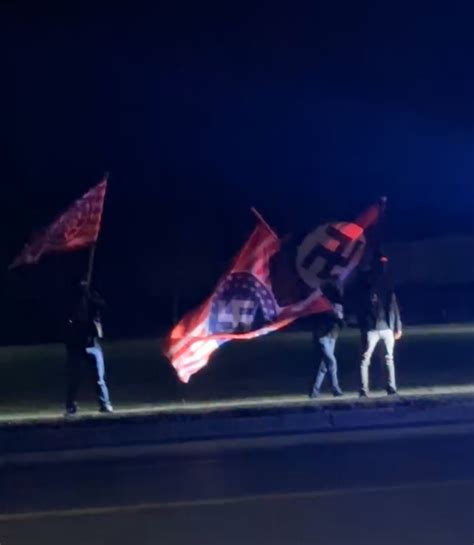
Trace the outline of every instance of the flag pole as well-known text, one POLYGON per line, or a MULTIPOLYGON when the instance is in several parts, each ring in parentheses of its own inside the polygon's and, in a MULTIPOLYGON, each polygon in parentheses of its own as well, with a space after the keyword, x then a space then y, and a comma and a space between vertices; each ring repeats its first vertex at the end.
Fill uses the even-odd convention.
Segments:
POLYGON ((97 244, 95 242, 91 247, 89 252, 89 256, 87 273, 86 280, 87 290, 90 290, 92 278, 95 259, 96 249, 97 244))
POLYGON ((267 222, 256 208, 252 206, 251 210, 260 222, 267 227, 267 228, 278 241, 280 239, 279 238, 275 232, 267 222))
MULTIPOLYGON (((94 268, 96 251, 97 245, 97 239, 90 248, 89 255, 87 272, 86 281, 87 290, 90 291, 93 273, 94 268)), ((108 181, 109 176, 109 172, 105 172, 102 180, 108 181)))

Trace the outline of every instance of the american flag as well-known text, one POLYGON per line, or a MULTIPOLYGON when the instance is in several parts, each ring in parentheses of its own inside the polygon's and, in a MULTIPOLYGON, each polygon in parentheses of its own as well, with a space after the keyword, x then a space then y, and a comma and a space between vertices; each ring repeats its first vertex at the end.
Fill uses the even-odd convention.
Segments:
POLYGON ((172 330, 165 342, 165 353, 183 383, 187 383, 194 374, 206 366, 213 352, 225 342, 235 339, 251 339, 277 330, 288 325, 296 319, 307 315, 332 310, 332 305, 322 294, 319 285, 327 275, 336 275, 343 279, 356 267, 362 255, 365 243, 364 230, 376 221, 381 210, 380 204, 366 210, 354 223, 342 222, 321 226, 304 238, 295 257, 293 278, 287 277, 285 281, 304 283, 307 288, 303 297, 281 307, 276 296, 270 269, 270 259, 281 251, 282 243, 266 223, 260 221, 234 260, 230 268, 218 283, 212 295, 197 308, 184 316, 172 330))
POLYGON ((90 246, 96 242, 99 234, 107 185, 106 176, 100 183, 91 189, 75 202, 49 226, 41 232, 34 234, 10 266, 10 269, 21 265, 36 264, 44 254, 58 253, 76 250, 90 246))

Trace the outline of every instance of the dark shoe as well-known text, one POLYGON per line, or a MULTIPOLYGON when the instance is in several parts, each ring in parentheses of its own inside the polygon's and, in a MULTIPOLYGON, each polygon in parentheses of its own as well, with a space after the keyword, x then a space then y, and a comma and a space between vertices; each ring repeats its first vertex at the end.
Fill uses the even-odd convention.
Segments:
POLYGON ((359 393, 359 397, 362 398, 367 398, 368 396, 368 392, 364 389, 360 389, 359 393))
POLYGON ((310 398, 313 399, 318 398, 320 394, 320 390, 316 389, 314 389, 309 395, 310 398))
POLYGON ((387 395, 395 395, 397 394, 397 390, 394 388, 390 386, 388 388, 387 386, 386 392, 387 390, 387 395))
POLYGON ((64 417, 73 417, 77 415, 78 408, 76 404, 74 404, 67 407, 66 406, 66 410, 64 414, 64 417))
POLYGON ((100 412, 103 413, 113 413, 114 411, 112 405, 109 403, 106 404, 100 407, 100 412))
POLYGON ((341 389, 339 388, 334 388, 332 391, 334 397, 339 397, 344 395, 341 389))

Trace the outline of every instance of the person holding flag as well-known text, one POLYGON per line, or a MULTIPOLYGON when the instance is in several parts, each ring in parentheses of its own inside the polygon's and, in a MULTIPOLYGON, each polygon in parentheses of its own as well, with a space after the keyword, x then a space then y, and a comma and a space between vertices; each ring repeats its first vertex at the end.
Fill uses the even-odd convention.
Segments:
POLYGON ((104 358, 98 339, 102 337, 102 328, 100 320, 100 311, 104 301, 91 289, 91 285, 96 245, 100 230, 108 179, 107 174, 102 181, 77 200, 46 228, 34 234, 11 264, 10 269, 26 265, 37 264, 43 256, 55 253, 63 253, 90 248, 87 275, 81 283, 72 314, 69 318, 66 342, 68 367, 68 382, 66 408, 66 415, 72 415, 77 412, 76 397, 80 379, 80 373, 83 361, 93 357, 95 364, 94 368, 100 409, 103 412, 112 412, 108 390, 105 383, 104 358))
POLYGON ((344 395, 339 385, 337 362, 335 355, 335 349, 340 330, 344 324, 343 318, 344 318, 342 295, 342 287, 337 278, 331 278, 322 288, 322 294, 334 305, 332 309, 315 315, 313 318, 313 340, 320 363, 315 381, 310 394, 310 398, 314 398, 320 395, 322 385, 327 373, 329 373, 333 395, 337 397, 344 395))
POLYGON ((374 262, 371 268, 367 273, 361 287, 361 292, 358 313, 358 320, 362 341, 362 354, 360 366, 360 397, 367 397, 369 393, 369 369, 373 353, 378 343, 382 341, 386 350, 385 361, 388 375, 386 391, 388 395, 395 395, 397 391, 395 372, 394 354, 395 342, 402 337, 402 323, 397 299, 394 291, 388 282, 386 274, 386 266, 389 258, 385 255, 380 253, 374 257, 374 262))
POLYGON ((105 367, 103 353, 99 340, 102 336, 101 312, 105 306, 105 302, 99 294, 90 288, 87 279, 80 282, 78 297, 68 322, 66 341, 68 377, 66 408, 65 416, 74 416, 77 412, 77 394, 84 365, 93 361, 93 369, 100 412, 109 413, 113 412, 108 390, 105 380, 105 367))

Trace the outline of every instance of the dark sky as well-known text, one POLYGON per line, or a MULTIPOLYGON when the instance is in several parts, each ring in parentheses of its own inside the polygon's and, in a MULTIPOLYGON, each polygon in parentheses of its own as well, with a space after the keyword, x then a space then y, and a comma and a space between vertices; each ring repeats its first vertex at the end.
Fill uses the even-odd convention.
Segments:
POLYGON ((154 278, 173 283, 176 269, 207 273, 211 280, 248 234, 253 220, 247 208, 255 204, 281 234, 315 224, 324 219, 348 219, 381 193, 389 195, 387 238, 415 238, 453 232, 473 232, 474 126, 474 14, 469 2, 283 2, 275 0, 249 3, 157 2, 152 10, 121 8, 53 7, 45 3, 2 3, 0 43, 6 62, 2 63, 3 143, 1 262, 6 264, 32 229, 48 222, 57 212, 98 180, 105 169, 112 173, 99 258, 104 276, 130 277, 134 286, 154 278))

